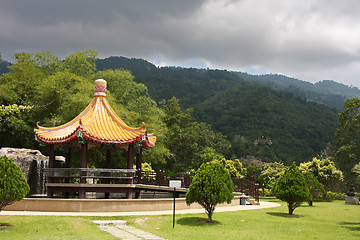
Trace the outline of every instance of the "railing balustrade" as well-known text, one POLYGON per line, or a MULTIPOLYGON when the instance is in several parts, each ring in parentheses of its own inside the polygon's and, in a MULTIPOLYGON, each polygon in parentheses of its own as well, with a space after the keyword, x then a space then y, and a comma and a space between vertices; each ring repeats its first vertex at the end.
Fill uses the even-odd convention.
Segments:
MULTIPOLYGON (((43 170, 46 176, 51 179, 52 182, 71 183, 79 183, 81 178, 87 181, 92 180, 92 183, 127 183, 131 182, 139 184, 155 185, 160 186, 169 186, 169 180, 181 180, 181 188, 189 188, 193 178, 194 174, 187 174, 163 172, 159 172, 141 171, 133 169, 104 169, 82 168, 45 168, 43 170)), ((258 185, 244 178, 233 178, 234 188, 234 192, 240 192, 253 197, 258 201, 259 197, 258 185)))

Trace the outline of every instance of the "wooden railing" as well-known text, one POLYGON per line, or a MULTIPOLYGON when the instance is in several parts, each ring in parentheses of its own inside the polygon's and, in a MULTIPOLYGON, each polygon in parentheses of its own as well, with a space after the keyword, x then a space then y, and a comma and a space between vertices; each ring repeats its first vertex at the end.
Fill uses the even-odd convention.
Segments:
POLYGON ((104 169, 82 168, 45 168, 43 170, 47 178, 52 180, 50 182, 59 182, 74 183, 83 182, 87 182, 92 180, 92 183, 121 183, 120 180, 126 180, 131 181, 134 179, 136 171, 135 169, 104 169))
POLYGON ((257 183, 252 182, 242 177, 243 178, 232 178, 234 186, 234 191, 244 193, 244 194, 253 197, 258 203, 259 201, 259 184, 257 183))
MULTIPOLYGON (((98 183, 130 183, 163 186, 169 186, 169 180, 181 180, 181 188, 189 188, 193 178, 194 174, 186 174, 163 172, 158 172, 138 171, 134 169, 103 169, 81 168, 45 168, 43 170, 47 178, 53 182, 71 183, 88 182, 90 181, 95 184, 98 183)), ((259 197, 258 184, 245 179, 246 178, 233 178, 232 180, 234 184, 234 191, 242 193, 252 197, 258 201, 259 197)))

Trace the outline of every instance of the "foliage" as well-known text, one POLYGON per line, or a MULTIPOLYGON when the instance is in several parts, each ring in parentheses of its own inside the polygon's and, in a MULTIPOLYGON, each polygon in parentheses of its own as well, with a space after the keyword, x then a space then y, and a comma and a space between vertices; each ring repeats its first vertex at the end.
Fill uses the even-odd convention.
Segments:
POLYGON ((23 175, 20 169, 13 161, 13 159, 8 159, 6 155, 0 157, 0 211, 4 209, 8 205, 12 204, 13 202, 22 200, 26 196, 30 189, 30 188, 23 175))
POLYGON ((11 115, 18 114, 23 111, 28 111, 33 108, 30 106, 25 106, 14 104, 6 106, 4 105, 0 105, 0 126, 6 122, 11 116, 11 115))
POLYGON ((211 124, 215 130, 219 131, 226 135, 229 139, 235 139, 241 133, 245 140, 233 140, 240 144, 236 153, 237 158, 247 156, 249 152, 260 158, 265 159, 269 162, 273 162, 280 158, 285 164, 289 164, 293 161, 300 162, 304 159, 309 159, 326 147, 327 143, 334 141, 334 133, 336 126, 336 113, 331 109, 319 104, 307 102, 300 98, 288 93, 274 90, 253 84, 245 83, 230 88, 217 94, 197 105, 196 109, 196 117, 200 120, 211 124), (271 136, 271 147, 266 144, 261 146, 257 146, 255 152, 251 152, 250 144, 254 144, 254 142, 248 140, 248 146, 245 145, 247 139, 256 139, 260 136, 271 136))
POLYGON ((168 130, 166 137, 166 146, 170 152, 167 158, 167 163, 164 167, 169 170, 175 172, 183 172, 192 171, 200 166, 203 160, 203 158, 199 156, 204 153, 205 149, 209 147, 215 150, 217 155, 225 155, 229 152, 230 144, 221 133, 216 133, 212 130, 210 125, 203 123, 199 123, 194 120, 191 114, 193 110, 189 109, 182 111, 179 105, 179 99, 173 98, 168 101, 163 101, 162 103, 165 114, 164 117, 164 122, 168 130))
POLYGON ((335 153, 336 159, 341 171, 342 169, 347 176, 351 175, 351 170, 354 166, 359 161, 360 155, 360 133, 358 130, 360 127, 360 98, 350 98, 352 99, 347 99, 344 105, 345 110, 338 114, 338 125, 335 136, 338 149, 335 153))
MULTIPOLYGON (((328 142, 334 142, 334 133, 336 126, 336 111, 328 107, 321 103, 325 96, 321 91, 327 81, 319 87, 307 82, 276 75, 251 76, 247 74, 238 74, 233 72, 218 70, 172 67, 165 67, 159 68, 141 59, 128 59, 120 57, 113 57, 105 59, 100 59, 96 62, 102 69, 111 68, 129 68, 135 77, 135 81, 147 85, 149 89, 149 93, 156 101, 167 100, 175 96, 179 101, 182 108, 194 108, 193 114, 197 121, 211 124, 213 129, 222 133, 232 142, 232 154, 225 157, 234 159, 251 155, 264 158, 268 162, 282 161, 289 166, 294 160, 298 163, 304 160, 310 159, 324 149, 328 142), (253 140, 263 135, 271 136, 273 146, 255 147, 253 140), (273 86, 264 87, 257 83, 271 82, 273 86), (280 85, 288 84, 292 86, 279 87, 274 82, 279 79, 280 85), (255 81, 259 77, 264 81, 255 81), (314 89, 306 90, 307 86, 314 89), (296 85, 293 90, 289 88, 296 85), (241 135, 241 139, 236 137, 241 135)), ((329 92, 325 98, 336 104, 328 103, 332 106, 337 106, 344 100, 343 96, 335 95, 329 92)), ((350 90, 349 94, 359 94, 359 90, 354 88, 340 89, 347 96, 346 90, 350 90)), ((331 91, 342 86, 325 87, 331 91)))
POLYGON ((220 160, 224 158, 224 156, 220 154, 217 153, 216 150, 211 147, 206 147, 203 151, 199 156, 201 161, 201 165, 203 163, 209 162, 215 160, 220 160))
POLYGON ((220 159, 222 160, 214 160, 212 161, 217 162, 223 165, 228 171, 232 179, 233 178, 239 178, 245 175, 246 175, 246 168, 244 168, 242 164, 238 159, 232 160, 228 160, 224 158, 220 159))
POLYGON ((359 184, 360 180, 360 163, 357 164, 353 167, 352 172, 355 176, 356 178, 356 180, 359 184))
POLYGON ((311 198, 308 202, 311 207, 313 204, 314 199, 318 198, 324 195, 325 194, 325 190, 323 184, 322 184, 314 177, 312 173, 308 172, 303 173, 303 174, 305 178, 308 189, 312 197, 311 198))
POLYGON ((233 183, 229 173, 224 166, 216 162, 209 162, 201 165, 199 169, 197 170, 187 193, 186 194, 186 200, 187 206, 195 202, 199 203, 203 207, 204 207, 208 216, 208 222, 212 222, 212 216, 214 211, 217 204, 220 204, 225 202, 230 203, 234 196, 233 193, 233 183))
MULTIPOLYGON (((33 109, 25 116, 18 117, 14 115, 0 130, 1 134, 7 135, 9 138, 0 140, 0 145, 5 146, 15 147, 38 148, 33 136, 33 130, 35 123, 39 121, 41 125, 51 126, 60 125, 76 116, 74 113, 78 114, 90 102, 93 85, 88 77, 75 75, 75 72, 81 72, 82 64, 75 65, 74 62, 65 60, 61 61, 49 52, 43 51, 35 53, 18 53, 14 55, 17 62, 10 67, 10 72, 0 77, 0 104, 5 105, 10 105, 14 104, 28 106, 40 106, 33 109), (74 64, 70 67, 66 64, 74 64)), ((89 61, 87 53, 78 52, 77 56, 84 55, 84 61, 89 61)))
POLYGON ((307 187, 305 178, 298 168, 294 162, 277 181, 273 189, 274 195, 281 200, 287 202, 289 215, 292 215, 295 208, 299 207, 303 201, 307 201, 311 199, 311 195, 307 187))
POLYGON ((308 172, 312 175, 324 186, 325 190, 329 191, 330 190, 339 190, 339 186, 342 182, 343 180, 343 176, 342 172, 338 169, 336 168, 335 163, 330 159, 332 158, 326 158, 320 159, 313 157, 312 161, 301 163, 299 167, 300 171, 304 173, 308 172))
POLYGON ((271 189, 272 189, 275 184, 277 179, 284 173, 287 168, 282 162, 274 162, 276 163, 266 165, 261 173, 264 183, 265 187, 271 189))
POLYGON ((348 98, 360 96, 360 90, 356 87, 350 87, 340 83, 335 82, 331 80, 326 80, 320 81, 316 83, 312 83, 288 77, 278 74, 252 75, 245 73, 240 72, 236 72, 237 75, 244 79, 261 84, 261 85, 269 87, 273 89, 279 89, 293 93, 307 99, 308 101, 319 102, 324 104, 339 111, 343 111, 343 105, 346 99, 348 98))
MULTIPOLYGON (((107 99, 116 113, 130 126, 141 126, 142 122, 147 123, 146 127, 150 134, 154 128, 158 139, 156 146, 152 151, 144 152, 144 158, 153 163, 155 167, 158 163, 164 164, 165 158, 169 151, 165 145, 165 139, 167 128, 163 121, 163 111, 148 94, 145 85, 134 82, 133 77, 129 71, 119 70, 96 71, 95 59, 97 54, 93 51, 88 50, 83 52, 77 52, 69 55, 62 61, 47 51, 42 51, 35 53, 19 53, 15 54, 16 63, 11 66, 9 72, 0 76, 0 105, 35 106, 28 114, 19 116, 15 113, 0 129, 0 134, 8 137, 0 139, 0 146, 34 148, 38 150, 39 146, 35 140, 33 130, 37 121, 42 126, 52 127, 61 125, 71 120, 81 112, 92 100, 94 91, 94 80, 98 78, 104 78, 108 83, 107 99)), ((103 166, 105 160, 104 155, 90 153, 89 158, 89 165, 103 166)), ((113 154, 114 164, 122 165, 122 153, 113 154)), ((64 149, 59 149, 58 154, 65 154, 64 149)))
POLYGON ((345 200, 346 194, 347 193, 341 193, 337 192, 327 191, 325 195, 325 198, 329 200, 345 200))
POLYGON ((251 163, 246 166, 246 174, 245 178, 248 180, 253 181, 257 183, 259 183, 260 186, 263 186, 264 180, 261 173, 262 171, 262 167, 251 163))

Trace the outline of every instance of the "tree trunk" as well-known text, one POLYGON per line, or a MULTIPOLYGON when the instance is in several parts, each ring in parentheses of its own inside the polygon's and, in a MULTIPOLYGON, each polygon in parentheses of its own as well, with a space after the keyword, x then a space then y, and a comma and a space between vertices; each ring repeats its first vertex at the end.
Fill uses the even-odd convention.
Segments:
POLYGON ((288 207, 289 215, 293 215, 293 209, 294 211, 293 204, 292 203, 288 203, 288 207))
POLYGON ((216 206, 213 206, 212 204, 206 208, 206 210, 208 217, 208 222, 210 223, 212 222, 212 218, 215 207, 216 206))
POLYGON ((208 215, 208 222, 211 223, 212 221, 212 219, 213 211, 211 211, 207 213, 208 215))

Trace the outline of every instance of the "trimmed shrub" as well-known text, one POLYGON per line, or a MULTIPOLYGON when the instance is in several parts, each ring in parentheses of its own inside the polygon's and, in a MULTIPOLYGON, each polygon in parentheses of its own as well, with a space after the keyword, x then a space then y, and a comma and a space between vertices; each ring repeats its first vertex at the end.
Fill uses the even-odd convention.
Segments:
POLYGON ((283 175, 278 178, 273 189, 274 195, 279 199, 283 201, 287 202, 289 214, 292 215, 295 208, 299 207, 301 204, 303 202, 311 200, 312 197, 308 189, 306 181, 303 175, 295 164, 294 162, 291 167, 285 171, 283 175))
POLYGON ((186 200, 187 206, 195 202, 199 203, 203 207, 204 207, 208 216, 208 222, 212 222, 212 216, 216 205, 220 204, 225 202, 230 203, 234 197, 233 193, 234 187, 229 173, 223 165, 215 161, 202 164, 196 172, 188 191, 186 194, 186 200))
POLYGON ((13 202, 22 200, 26 196, 30 189, 30 188, 23 175, 19 167, 14 163, 13 159, 8 159, 6 155, 0 157, 0 211, 4 209, 8 205, 12 204, 13 202))

